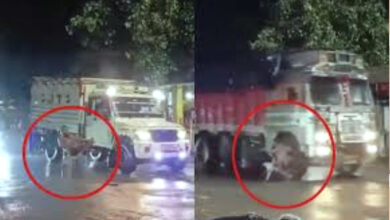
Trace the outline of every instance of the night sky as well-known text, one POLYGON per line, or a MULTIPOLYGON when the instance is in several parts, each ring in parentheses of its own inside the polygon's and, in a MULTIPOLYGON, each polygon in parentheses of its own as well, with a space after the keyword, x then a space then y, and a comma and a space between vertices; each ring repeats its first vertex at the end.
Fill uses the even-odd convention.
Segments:
MULTIPOLYGON (((259 69, 267 70, 270 66, 262 61, 264 56, 252 51, 249 47, 249 40, 255 39, 257 33, 262 25, 264 25, 264 19, 268 13, 261 8, 261 1, 255 0, 246 0, 245 2, 237 0, 227 0, 223 1, 217 0, 198 0, 196 4, 196 29, 195 64, 196 73, 195 76, 196 89, 200 90, 211 87, 218 89, 218 87, 227 87, 229 78, 234 78, 235 82, 245 79, 252 79, 256 77, 255 81, 262 81, 267 85, 269 79, 259 77, 259 69)), ((242 84, 247 84, 243 81, 242 84)))
POLYGON ((122 54, 112 51, 90 51, 81 47, 76 40, 71 38, 66 32, 65 27, 69 18, 80 10, 85 1, 75 0, 14 0, 10 1, 3 1, 0 7, 0 94, 6 93, 17 96, 21 95, 25 97, 26 91, 30 89, 28 83, 32 75, 40 75, 71 76, 77 74, 93 73, 96 74, 111 73, 117 78, 120 72, 127 72, 130 65, 122 54), (21 91, 21 86, 24 91, 21 91))
MULTIPOLYGON (((249 47, 249 41, 255 39, 258 32, 265 23, 264 23, 270 12, 266 6, 267 2, 275 2, 280 0, 247 0, 243 1, 237 0, 196 0, 196 28, 195 71, 196 69, 195 79, 196 89, 200 91, 204 89, 208 90, 213 89, 226 88, 229 83, 229 78, 232 78, 236 85, 240 87, 245 87, 249 85, 257 85, 268 86, 272 84, 269 74, 273 64, 266 61, 264 55, 253 51, 249 47)), ((388 0, 382 0, 388 9, 388 0)))
MULTIPOLYGON (((6 90, 13 94, 14 90, 20 91, 21 82, 27 82, 34 75, 60 75, 84 73, 98 73, 105 74, 110 73, 118 77, 124 72, 131 71, 128 63, 121 53, 114 51, 104 51, 92 52, 81 48, 77 41, 66 34, 65 27, 70 16, 74 15, 82 6, 85 0, 13 0, 3 2, 0 6, 0 95, 6 90)), ((257 54, 249 49, 248 41, 255 38, 257 33, 263 24, 268 12, 260 8, 263 1, 259 0, 195 0, 196 26, 195 65, 196 72, 195 77, 197 88, 202 87, 206 75, 208 84, 226 84, 228 76, 236 74, 235 78, 241 78, 242 74, 259 74, 259 69, 263 70, 269 68, 260 60, 263 58, 261 54, 257 54)), ((264 78, 260 80, 267 82, 264 78)))
POLYGON ((27 0, 14 0, 4 2, 0 8, 0 33, 1 75, 4 79, 12 80, 36 72, 51 72, 64 71, 69 58, 69 54, 78 50, 77 43, 68 37, 64 28, 71 11, 74 10, 76 0, 58 0, 54 1, 44 0, 31 1, 27 0))

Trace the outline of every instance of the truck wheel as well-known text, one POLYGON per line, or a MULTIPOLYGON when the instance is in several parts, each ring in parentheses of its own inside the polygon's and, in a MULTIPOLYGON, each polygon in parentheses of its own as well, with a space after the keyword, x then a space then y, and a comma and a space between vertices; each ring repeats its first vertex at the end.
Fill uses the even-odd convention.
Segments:
POLYGON ((104 150, 96 149, 97 148, 90 150, 89 153, 89 158, 93 161, 101 162, 106 160, 107 156, 106 152, 102 151, 104 150))
POLYGON ((56 163, 61 161, 63 157, 63 149, 59 147, 46 147, 45 150, 45 154, 47 161, 51 163, 52 162, 56 162, 56 163))
POLYGON ((225 174, 231 174, 232 170, 231 153, 232 142, 232 138, 228 135, 227 134, 223 134, 218 136, 218 153, 220 160, 220 165, 221 171, 225 174))
POLYGON ((121 157, 122 157, 121 165, 120 169, 123 174, 128 175, 135 171, 137 167, 136 160, 136 159, 133 153, 125 147, 122 148, 122 153, 121 157))
POLYGON ((195 161, 195 165, 196 171, 204 172, 209 173, 214 173, 217 169, 216 163, 212 163, 212 153, 210 149, 208 138, 204 136, 201 136, 197 141, 195 161))
POLYGON ((52 133, 47 136, 44 143, 43 144, 45 151, 45 155, 48 162, 61 162, 63 158, 63 150, 59 145, 58 137, 58 133, 53 131, 52 133))

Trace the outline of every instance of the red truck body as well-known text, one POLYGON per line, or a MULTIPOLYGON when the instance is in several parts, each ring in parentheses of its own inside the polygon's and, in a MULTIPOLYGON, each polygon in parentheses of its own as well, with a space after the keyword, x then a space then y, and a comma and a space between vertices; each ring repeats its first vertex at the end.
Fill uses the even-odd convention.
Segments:
MULTIPOLYGON (((207 130, 213 132, 218 132, 218 130, 230 130, 231 125, 238 126, 239 124, 250 111, 258 105, 266 102, 266 91, 259 87, 254 88, 235 90, 233 91, 197 93, 195 99, 197 124, 200 128, 206 126, 210 129, 207 130), (215 125, 214 129, 210 128, 215 125)), ((262 110, 256 114, 250 121, 249 124, 257 126, 261 126, 264 120, 264 114, 262 110)))

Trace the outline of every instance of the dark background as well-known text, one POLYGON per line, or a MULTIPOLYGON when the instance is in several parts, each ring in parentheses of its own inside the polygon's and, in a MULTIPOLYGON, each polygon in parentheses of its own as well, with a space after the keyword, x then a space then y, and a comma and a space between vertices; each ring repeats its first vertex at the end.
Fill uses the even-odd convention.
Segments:
MULTIPOLYGON (((76 40, 67 35, 65 27, 70 16, 76 13, 86 1, 84 0, 13 0, 11 1, 3 1, 0 5, 0 96, 7 94, 15 95, 19 93, 24 94, 29 88, 28 82, 32 75, 65 75, 95 73, 111 77, 132 77, 127 73, 132 70, 123 55, 115 51, 108 50, 91 52, 80 47, 76 40)), ((255 38, 257 33, 260 29, 269 15, 269 11, 264 9, 264 4, 274 0, 195 0, 196 25, 195 66, 195 79, 197 88, 227 84, 229 76, 240 79, 243 74, 255 76, 263 83, 269 84, 267 74, 272 66, 265 62, 263 55, 250 51, 248 41, 255 38)), ((387 6, 389 2, 384 0, 387 6)))
MULTIPOLYGON (((270 77, 270 74, 273 69, 273 64, 265 60, 264 54, 257 53, 251 50, 249 46, 249 41, 254 40, 257 34, 265 24, 272 16, 272 11, 270 11, 268 6, 281 0, 247 0, 243 1, 237 0, 196 0, 195 6, 196 18, 195 67, 195 82, 197 91, 219 89, 226 88, 229 84, 229 79, 233 79, 235 85, 240 86, 247 86, 253 84, 265 86, 271 86, 273 81, 270 77)), ((384 4, 388 7, 388 0, 383 0, 384 4)))
POLYGON ((80 10, 85 1, 75 0, 13 0, 11 1, 3 1, 0 6, 0 98, 6 96, 28 99, 29 83, 32 75, 70 76, 75 75, 87 75, 91 73, 101 75, 108 77, 132 77, 124 73, 130 72, 130 67, 129 63, 121 53, 114 51, 106 50, 92 51, 82 48, 77 41, 68 35, 64 27, 68 22, 69 18, 80 10))
POLYGON ((267 86, 271 83, 268 75, 272 68, 272 64, 266 61, 264 55, 251 50, 249 46, 249 41, 255 39, 258 32, 265 23, 266 19, 271 13, 263 8, 267 1, 251 0, 242 1, 236 0, 228 0, 224 1, 216 0, 198 0, 195 5, 196 11, 195 73, 196 90, 198 91, 224 88, 229 85, 234 81, 235 86, 240 84, 247 85, 249 80, 252 84, 260 83, 267 86))

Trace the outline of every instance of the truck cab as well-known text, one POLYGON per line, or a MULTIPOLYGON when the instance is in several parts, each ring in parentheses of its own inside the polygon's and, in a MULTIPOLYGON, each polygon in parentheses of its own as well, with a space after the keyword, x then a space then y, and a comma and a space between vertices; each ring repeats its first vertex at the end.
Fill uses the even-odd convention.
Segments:
MULTIPOLYGON (((51 108, 63 105, 79 105, 84 106, 97 112, 111 123, 119 136, 121 143, 121 169, 123 173, 130 173, 134 171, 138 164, 147 162, 152 163, 166 164, 176 171, 180 171, 184 168, 190 153, 190 143, 187 131, 182 125, 167 121, 164 116, 159 99, 153 96, 152 88, 140 85, 134 81, 128 80, 92 78, 67 78, 35 77, 33 82, 31 116, 33 120, 44 112, 51 108)), ((107 125, 95 115, 81 111, 63 111, 51 115, 40 123, 33 133, 31 140, 38 140, 40 146, 44 146, 46 157, 50 162, 60 161, 63 156, 63 150, 71 149, 63 143, 82 143, 83 146, 90 145, 83 150, 92 161, 106 161, 111 168, 115 166, 117 150, 113 135, 107 125)))
MULTIPOLYGON (((213 90, 197 91, 195 100, 196 108, 196 131, 195 140, 197 168, 211 173, 220 168, 225 171, 231 171, 232 166, 231 155, 232 141, 238 125, 249 112, 259 105, 275 100, 294 100, 302 102, 314 109, 323 117, 331 129, 336 146, 336 170, 342 173, 355 174, 364 163, 375 157, 378 151, 378 128, 376 124, 376 111, 371 91, 368 82, 368 72, 364 69, 362 60, 358 55, 344 51, 290 51, 272 56, 267 60, 276 61, 275 70, 271 71, 273 85, 262 86, 256 84, 256 80, 237 73, 238 77, 252 81, 248 86, 241 87, 235 84, 222 90, 213 90)), ((242 170, 257 170, 262 169, 264 164, 272 160, 268 157, 263 155, 265 151, 269 155, 275 139, 279 134, 286 132, 292 133, 298 141, 302 152, 309 158, 313 167, 330 167, 332 149, 330 138, 323 125, 312 113, 299 106, 291 105, 275 105, 258 112, 242 129, 237 144, 237 166, 242 170)))
MULTIPOLYGON (((137 164, 146 162, 163 163, 169 165, 172 169, 179 170, 183 169, 190 150, 189 138, 186 131, 183 126, 167 121, 164 117, 161 106, 157 99, 153 95, 149 88, 135 85, 122 86, 106 85, 99 88, 94 88, 88 96, 88 107, 100 113, 111 122, 122 140, 123 153, 134 159, 137 164)), ((105 124, 92 115, 86 115, 85 122, 85 138, 94 140, 94 147, 89 156, 94 160, 102 160, 103 155, 110 155, 104 153, 107 148, 112 155, 114 153, 113 148, 114 144, 112 135, 105 124)), ((91 89, 86 86, 86 90, 91 89)))
MULTIPOLYGON (((314 109, 326 120, 332 131, 337 150, 337 170, 341 172, 355 172, 367 159, 375 156, 378 151, 376 118, 374 102, 368 81, 368 72, 364 69, 362 60, 358 55, 343 51, 307 51, 288 54, 285 58, 285 67, 280 69, 280 74, 286 76, 275 91, 281 99, 294 100, 305 102, 314 109)), ((271 126, 272 120, 265 122, 265 130, 268 136, 272 136, 282 129, 291 131, 297 136, 303 146, 304 150, 314 163, 324 162, 332 154, 329 137, 320 121, 315 119, 312 114, 301 109, 294 108, 288 110, 292 120, 296 119, 298 123, 294 125, 271 126)), ((270 116, 275 113, 267 112, 270 116)))

